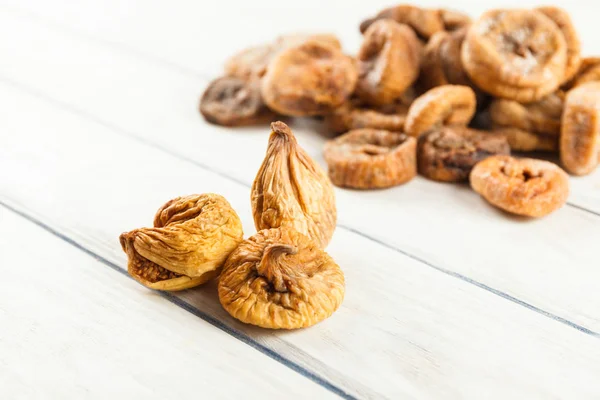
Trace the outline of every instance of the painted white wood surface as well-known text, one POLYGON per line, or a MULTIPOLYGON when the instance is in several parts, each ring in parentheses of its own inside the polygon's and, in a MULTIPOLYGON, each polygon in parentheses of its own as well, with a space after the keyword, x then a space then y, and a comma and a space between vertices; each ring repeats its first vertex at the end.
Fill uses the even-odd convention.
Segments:
MULTIPOLYGON (((465 282, 446 275, 353 233, 339 229, 327 251, 343 266, 347 280, 347 295, 341 309, 329 319, 309 329, 292 332, 270 332, 241 325, 229 317, 218 304, 214 284, 184 293, 181 299, 290 361, 312 372, 349 395, 361 398, 497 398, 546 398, 552 394, 561 397, 592 398, 600 392, 600 383, 596 378, 600 372, 600 343, 599 339, 465 282)), ((118 131, 3 83, 0 87, 0 109, 4 111, 0 131, 12 134, 0 136, 0 171, 19 171, 4 175, 0 181, 0 198, 2 202, 42 221, 91 251, 124 268, 126 263, 116 239, 121 231, 149 224, 156 208, 166 200, 177 195, 195 192, 214 191, 226 196, 241 216, 247 235, 253 231, 247 188, 152 147, 123 136, 118 131)))
MULTIPOLYGON (((600 332, 600 301, 596 283, 600 278, 595 247, 600 235, 600 216, 569 206, 544 219, 528 220, 511 217, 489 206, 466 186, 441 184, 418 178, 406 185, 385 191, 358 192, 337 190, 340 225, 353 229, 449 272, 523 302, 595 332, 600 332)), ((0 51, 5 51, 12 62, 0 65, 0 77, 24 88, 64 103, 93 118, 119 129, 123 135, 133 135, 249 185, 263 157, 268 130, 264 127, 243 129, 228 129, 205 124, 196 110, 197 100, 207 80, 182 73, 169 65, 149 61, 127 51, 115 52, 114 46, 90 40, 18 12, 0 15, 0 51), (16 32, 26 46, 15 46, 9 35, 16 32)), ((571 203, 600 211, 600 170, 590 176, 572 179, 571 203)), ((296 122, 296 131, 303 146, 323 164, 321 153, 325 138, 312 131, 316 127, 296 122)))
POLYGON ((274 398, 337 398, 332 393, 200 319, 190 318, 190 314, 156 294, 145 289, 134 281, 19 216, 0 206, 0 327, 0 391, 3 399, 123 399, 274 398))

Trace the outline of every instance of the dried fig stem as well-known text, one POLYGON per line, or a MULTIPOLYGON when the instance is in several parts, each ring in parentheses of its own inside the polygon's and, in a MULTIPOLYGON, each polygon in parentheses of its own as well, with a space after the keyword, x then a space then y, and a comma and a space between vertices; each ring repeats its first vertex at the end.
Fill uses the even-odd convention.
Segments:
POLYGON ((298 250, 295 246, 287 244, 276 243, 270 245, 265 248, 261 262, 257 266, 257 270, 258 274, 266 278, 273 286, 276 292, 288 292, 288 287, 285 281, 289 281, 289 277, 293 274, 293 270, 285 262, 285 256, 297 254, 298 250))

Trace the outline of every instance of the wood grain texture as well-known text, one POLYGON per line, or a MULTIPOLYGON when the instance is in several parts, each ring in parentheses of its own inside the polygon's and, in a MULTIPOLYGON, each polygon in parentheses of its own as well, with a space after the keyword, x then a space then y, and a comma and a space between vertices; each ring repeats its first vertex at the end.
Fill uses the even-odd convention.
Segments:
MULTIPOLYGON (((365 398, 536 398, 559 397, 592 398, 600 392, 600 383, 596 378, 600 372, 600 340, 462 281, 441 273, 399 253, 345 230, 339 229, 328 250, 344 269, 347 281, 347 295, 342 307, 333 317, 310 329, 292 332, 270 332, 242 325, 228 316, 218 304, 214 284, 180 294, 180 299, 275 353, 284 360, 294 362, 354 396, 365 398)), ((188 193, 214 191, 226 196, 241 216, 247 235, 253 231, 247 188, 157 149, 126 137, 122 133, 57 104, 3 84, 0 88, 0 107, 5 113, 0 123, 0 131, 11 135, 0 135, 0 171, 19 171, 0 177, 0 201, 38 219, 82 246, 124 268, 126 264, 117 240, 119 232, 149 224, 157 207, 171 197, 188 193)))
MULTIPOLYGON (((594 246, 600 234, 600 216, 572 207, 566 207, 544 219, 528 220, 512 217, 491 207, 466 186, 441 184, 418 178, 406 185, 385 191, 365 192, 337 190, 340 225, 393 247, 451 274, 502 295, 594 332, 600 332, 600 302, 595 283, 600 278, 594 246)), ((0 66, 0 76, 37 93, 66 104, 74 110, 115 129, 125 136, 132 136, 247 185, 251 182, 264 154, 268 131, 265 127, 238 129, 221 128, 204 123, 196 110, 197 100, 206 81, 173 71, 171 67, 150 62, 126 53, 115 53, 111 46, 96 43, 38 23, 25 16, 11 14, 0 18, 0 30, 8 40, 0 40, 0 51, 6 52, 12 62, 0 66), (8 39, 10 32, 17 32, 27 45, 16 49, 8 39)), ((585 198, 582 207, 600 204, 600 170, 589 177, 572 179, 573 193, 570 199, 585 198)), ((321 153, 325 138, 313 132, 315 125, 296 123, 295 130, 302 146, 323 165, 321 153)))
POLYGON ((0 206, 0 271, 2 275, 0 283, 0 384, 3 399, 95 399, 118 398, 138 399, 259 398, 307 398, 338 398, 328 391, 200 319, 191 318, 187 312, 142 287, 122 273, 117 272, 17 215, 0 206))

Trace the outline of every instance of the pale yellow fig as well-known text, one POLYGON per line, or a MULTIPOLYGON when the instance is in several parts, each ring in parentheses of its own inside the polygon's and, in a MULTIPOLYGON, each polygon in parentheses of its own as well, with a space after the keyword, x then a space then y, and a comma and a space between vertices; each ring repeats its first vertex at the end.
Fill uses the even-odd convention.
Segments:
POLYGON ((272 130, 266 155, 252 186, 251 200, 254 219, 257 230, 282 227, 293 229, 312 238, 323 249, 329 242, 335 229, 337 215, 333 187, 326 174, 321 168, 298 144, 290 128, 282 122, 275 122, 270 125, 272 130))
POLYGON ((342 303, 345 290, 344 273, 331 257, 309 238, 295 231, 283 228, 263 230, 241 243, 228 258, 219 281, 219 299, 224 308, 234 317, 242 322, 272 329, 291 329, 304 328, 315 324, 329 317, 342 303))
POLYGON ((216 194, 202 194, 176 198, 168 202, 157 211, 153 228, 142 228, 124 233, 119 237, 123 250, 128 254, 128 272, 135 279, 147 287, 158 290, 173 291, 187 289, 204 283, 218 275, 226 259, 243 239, 242 225, 240 219, 225 198, 216 194))

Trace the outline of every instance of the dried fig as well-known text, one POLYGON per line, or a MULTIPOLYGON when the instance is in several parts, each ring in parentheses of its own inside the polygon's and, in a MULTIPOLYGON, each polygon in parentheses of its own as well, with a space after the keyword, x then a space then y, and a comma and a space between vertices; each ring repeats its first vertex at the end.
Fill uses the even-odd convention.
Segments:
POLYGON ((403 132, 408 107, 401 103, 395 103, 388 105, 375 108, 367 108, 360 104, 351 101, 346 103, 332 113, 326 116, 324 120, 326 125, 331 132, 336 133, 343 133, 353 129, 369 128, 403 132))
POLYGON ((419 83, 423 88, 428 89, 449 84, 449 82, 442 62, 440 49, 442 45, 448 38, 450 36, 448 32, 440 31, 432 36, 425 47, 423 53, 419 83))
POLYGON ((419 74, 421 51, 421 46, 413 30, 406 25, 399 24, 388 19, 378 21, 371 25, 365 33, 364 41, 358 53, 358 62, 359 76, 356 91, 357 95, 367 102, 376 105, 389 104, 402 95, 415 81, 419 74))
POLYGON ((561 89, 547 96, 536 102, 526 104, 522 104, 513 100, 501 99, 497 99, 493 100, 490 106, 490 117, 495 126, 517 128, 521 130, 533 133, 558 136, 560 132, 561 118, 564 106, 565 94, 561 89))
POLYGON ((225 64, 225 71, 226 75, 238 78, 244 80, 252 80, 263 77, 266 72, 268 64, 276 52, 276 48, 271 43, 252 47, 243 50, 229 58, 225 64))
POLYGON ((409 5, 399 5, 382 10, 375 17, 366 20, 361 23, 360 28, 361 33, 365 33, 372 24, 381 19, 391 19, 401 24, 405 24, 409 26, 426 42, 434 33, 444 30, 444 21, 439 10, 433 10, 425 9, 409 5))
POLYGON ((493 10, 486 13, 470 27, 463 45, 461 55, 464 67, 471 80, 483 90, 497 97, 512 99, 521 102, 534 102, 555 91, 564 80, 567 51, 564 35, 553 21, 540 12, 531 10, 493 10))
POLYGON ((558 137, 554 136, 539 134, 517 128, 506 127, 494 128, 495 133, 505 136, 512 151, 525 152, 539 151, 548 152, 556 152, 558 149, 558 137))
POLYGON ((566 11, 560 8, 548 6, 536 8, 536 10, 542 13, 552 20, 559 28, 562 32, 564 36, 566 44, 566 52, 567 50, 565 73, 563 80, 563 82, 571 80, 578 70, 581 63, 581 43, 579 37, 570 17, 566 11))
POLYGON ((569 88, 576 87, 584 84, 589 82, 600 81, 600 58, 592 57, 583 59, 579 69, 572 82, 566 85, 569 88))
POLYGON ((569 191, 568 176, 562 169, 550 162, 528 158, 518 159, 508 156, 492 156, 476 164, 470 175, 470 180, 472 188, 491 204, 511 213, 532 217, 540 217, 548 214, 563 206, 567 199, 569 191))
POLYGON ((341 50, 341 44, 335 35, 329 34, 310 34, 299 33, 280 36, 272 43, 252 47, 243 50, 228 59, 225 65, 225 69, 226 75, 237 77, 244 80, 252 80, 263 77, 271 60, 280 52, 288 48, 299 45, 310 40, 321 41, 337 48, 341 50))
POLYGON ((573 89, 567 93, 562 121, 560 140, 560 159, 566 170, 575 175, 583 175, 591 173, 598 166, 600 154, 600 82, 589 82, 573 89))
POLYGON ((416 140, 404 134, 372 129, 356 129, 326 143, 323 155, 329 167, 329 177, 336 186, 362 189, 386 188, 407 182, 416 175, 416 140))
POLYGON ((315 161, 311 159, 298 144, 290 128, 282 122, 275 122, 270 125, 272 130, 266 155, 252 186, 251 199, 254 219, 257 230, 282 227, 293 229, 312 238, 322 249, 328 244, 335 228, 337 215, 333 188, 326 174, 315 161))
POLYGON ((510 155, 510 148, 504 136, 462 127, 443 127, 421 136, 418 143, 418 165, 419 173, 432 180, 447 182, 454 182, 467 181, 470 173, 476 163, 490 156, 499 154, 510 155))
POLYGON ((261 97, 259 85, 257 81, 247 81, 234 77, 221 77, 211 82, 204 92, 200 101, 199 110, 206 120, 211 123, 226 126, 236 126, 251 125, 271 121, 275 118, 276 114, 267 108, 261 97))
POLYGON ((454 10, 446 9, 440 9, 439 11, 441 16, 445 31, 453 31, 461 29, 466 27, 470 25, 472 21, 470 17, 466 14, 454 10))
POLYGON ((242 240, 243 236, 241 221, 226 199, 216 193, 179 197, 168 202, 157 211, 154 221, 154 228, 140 228, 120 235, 120 242, 128 257, 128 272, 136 280, 149 288, 168 291, 181 290, 197 286, 217 276, 226 258, 242 240))
POLYGON ((283 229, 268 229, 259 232, 239 245, 228 258, 219 280, 218 292, 220 301, 227 312, 242 322, 272 329, 293 329, 309 327, 331 316, 342 303, 345 290, 344 273, 331 257, 309 238, 293 230, 283 229))
POLYGON ((279 53, 270 63, 267 72, 262 80, 261 91, 265 103, 272 109, 284 115, 299 116, 324 115, 341 105, 353 92, 359 75, 352 59, 344 54, 337 48, 321 41, 308 41, 298 46, 287 49, 279 53))
POLYGON ((467 125, 471 120, 475 112, 476 104, 476 99, 474 91, 470 87, 455 85, 443 85, 430 90, 416 99, 410 107, 406 118, 405 127, 405 132, 412 136, 417 137, 426 132, 444 125, 467 125))

